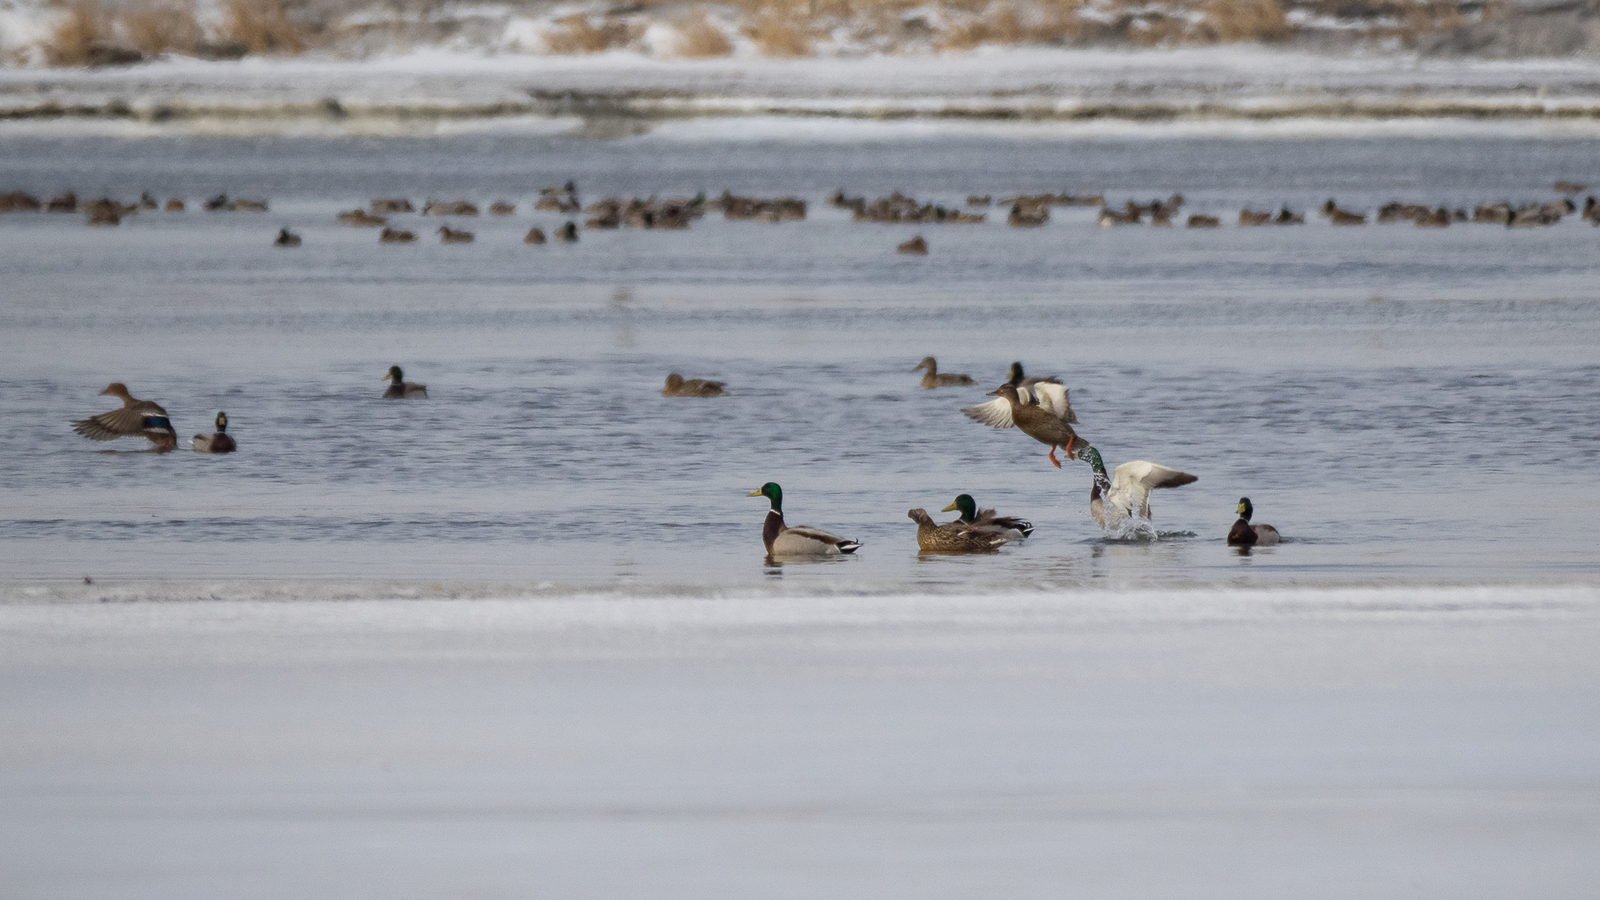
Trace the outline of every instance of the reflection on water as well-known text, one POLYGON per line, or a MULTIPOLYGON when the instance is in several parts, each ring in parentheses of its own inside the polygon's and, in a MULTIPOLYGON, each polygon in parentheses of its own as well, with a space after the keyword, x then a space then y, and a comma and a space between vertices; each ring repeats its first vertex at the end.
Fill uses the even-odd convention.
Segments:
POLYGON ((528 171, 529 139, 378 142, 364 149, 390 164, 352 172, 345 141, 0 142, 0 173, 14 186, 49 194, 67 175, 95 171, 105 192, 270 194, 271 215, 140 215, 117 229, 87 229, 73 216, 0 216, 0 326, 1 574, 13 577, 323 577, 461 579, 616 590, 930 591, 1074 586, 1568 579, 1596 573, 1591 537, 1600 525, 1600 321, 1593 230, 1573 222, 1524 232, 1490 228, 1095 229, 1092 210, 1060 210, 1046 227, 926 226, 931 256, 911 260, 892 251, 914 228, 857 224, 819 202, 841 182, 872 196, 899 189, 936 199, 1093 185, 1116 197, 1185 193, 1196 212, 1337 197, 1358 207, 1397 197, 1455 203, 1485 194, 1532 197, 1591 158, 1585 142, 1457 141, 1237 142, 1169 140, 1154 148, 928 138, 889 145, 658 145, 644 139, 574 145, 539 137, 540 172, 528 171), (376 195, 464 194, 515 198, 569 173, 591 192, 805 194, 813 205, 806 222, 756 225, 707 217, 685 232, 586 232, 578 245, 522 245, 532 214, 475 222, 476 244, 378 248, 371 233, 333 224, 334 213, 376 195), (1106 537, 1088 516, 1089 467, 1076 461, 1054 470, 1031 438, 977 426, 958 413, 999 382, 1013 359, 1069 383, 1082 434, 1112 460, 1148 459, 1200 475, 1197 483, 1154 495, 1156 539, 1106 537), (231 457, 147 453, 133 440, 108 449, 74 437, 67 423, 109 407, 95 393, 114 379, 167 407, 182 435, 205 430, 223 408, 242 449, 231 457), (919 556, 906 507, 942 508, 961 492, 1038 526, 1032 538, 978 557, 919 556), (821 563, 763 562, 758 510, 743 495, 768 479, 784 484, 789 516, 863 541, 857 556, 821 563), (1222 542, 1242 493, 1289 538, 1281 546, 1240 555, 1222 542), (431 390, 429 402, 382 403, 372 374, 397 363, 431 390), (659 397, 668 371, 727 381, 729 396, 688 403, 659 397), (923 390, 909 367, 928 354, 980 385, 923 390), (268 246, 281 224, 306 236, 298 252, 268 246))

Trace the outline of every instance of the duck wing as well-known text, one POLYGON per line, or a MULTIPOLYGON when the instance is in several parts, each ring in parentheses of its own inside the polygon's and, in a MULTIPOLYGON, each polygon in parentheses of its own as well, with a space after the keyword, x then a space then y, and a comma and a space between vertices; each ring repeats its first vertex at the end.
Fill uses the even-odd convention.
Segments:
POLYGON ((1109 500, 1127 512, 1137 508, 1141 517, 1150 518, 1148 499, 1151 489, 1179 487, 1198 480, 1196 476, 1169 467, 1143 460, 1135 460, 1117 466, 1113 476, 1109 500))
POLYGON ((1068 388, 1054 379, 1040 381, 1034 385, 1018 388, 1019 398, 1027 405, 1030 394, 1041 407, 1069 424, 1074 424, 1078 422, 1070 403, 1068 388))
POLYGON ((991 401, 974 406, 960 409, 965 415, 977 422, 997 428, 1008 428, 1015 427, 1009 400, 1003 397, 998 397, 991 401))
POLYGON ((859 542, 843 538, 819 529, 806 526, 784 527, 773 541, 772 554, 776 556, 787 555, 819 555, 837 553, 847 554, 852 553, 861 546, 859 542))
POLYGON ((73 431, 92 440, 107 441, 122 437, 140 435, 144 433, 145 420, 153 411, 139 408, 141 405, 114 410, 81 420, 73 423, 73 431))

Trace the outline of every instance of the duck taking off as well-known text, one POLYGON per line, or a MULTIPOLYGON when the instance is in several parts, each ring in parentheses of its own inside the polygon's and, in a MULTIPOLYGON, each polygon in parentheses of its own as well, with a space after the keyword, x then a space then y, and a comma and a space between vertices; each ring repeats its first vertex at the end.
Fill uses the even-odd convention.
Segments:
POLYGON ((117 382, 110 385, 99 394, 119 397, 123 402, 123 408, 103 413, 73 423, 73 431, 92 440, 108 441, 131 436, 144 436, 152 442, 156 451, 163 452, 175 449, 177 440, 175 431, 164 408, 152 401, 136 399, 130 395, 124 384, 117 382))
POLYGON ((1050 447, 1049 459, 1059 469, 1061 464, 1054 454, 1057 446, 1066 451, 1071 459, 1074 446, 1082 442, 1070 425, 1078 421, 1071 407, 1068 389, 1057 382, 1041 380, 1029 386, 1018 386, 1008 382, 989 394, 1000 399, 961 410, 975 421, 997 428, 1017 427, 1026 434, 1050 447))
POLYGON ((765 519, 762 537, 769 557, 819 557, 853 553, 861 546, 859 542, 839 537, 824 531, 806 526, 786 526, 782 512, 782 489, 777 483, 769 482, 747 496, 767 496, 771 504, 765 519))
POLYGON ((1274 526, 1267 524, 1251 524, 1250 520, 1253 514, 1253 506, 1248 497, 1241 497, 1237 509, 1238 517, 1227 536, 1227 543, 1232 546, 1269 546, 1279 543, 1281 535, 1274 526))
POLYGON ((926 370, 920 382, 921 387, 929 389, 944 386, 971 385, 976 383, 969 375, 954 373, 938 373, 936 360, 932 355, 923 359, 912 371, 926 370))
POLYGON ((384 377, 390 381, 390 385, 383 395, 383 399, 428 399, 426 385, 422 384, 404 381, 402 369, 398 366, 391 366, 384 377))
POLYGON ((212 434, 197 434, 192 439, 192 447, 196 452, 211 453, 231 453, 237 449, 236 443, 232 437, 226 434, 228 420, 225 412, 218 411, 215 421, 216 432, 212 434))
POLYGON ((1031 522, 1019 518, 998 516, 993 509, 978 510, 974 498, 967 494, 961 494, 948 506, 941 511, 959 510, 961 522, 1005 535, 1012 540, 1020 540, 1030 535, 1034 527, 1031 522))
POLYGON ((1112 476, 1108 477, 1100 454, 1093 446, 1086 446, 1075 453, 1075 458, 1088 460, 1094 471, 1094 482, 1090 496, 1090 512, 1103 529, 1112 529, 1137 512, 1138 517, 1147 521, 1151 519, 1149 496, 1152 489, 1177 487, 1198 481, 1197 476, 1148 461, 1136 460, 1119 465, 1112 476))

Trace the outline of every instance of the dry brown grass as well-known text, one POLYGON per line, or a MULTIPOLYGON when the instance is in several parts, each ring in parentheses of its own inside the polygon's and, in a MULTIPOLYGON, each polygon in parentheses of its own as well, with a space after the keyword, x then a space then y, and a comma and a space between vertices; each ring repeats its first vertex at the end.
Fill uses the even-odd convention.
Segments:
POLYGON ((708 19, 703 8, 697 8, 694 13, 679 23, 677 27, 680 36, 676 49, 676 55, 686 58, 704 58, 725 56, 731 54, 733 47, 727 36, 714 24, 708 19))
POLYGON ((193 4, 184 0, 154 0, 129 7, 123 10, 120 23, 122 31, 131 47, 149 56, 169 52, 192 53, 204 36, 195 18, 193 4))
POLYGON ((225 6, 219 37, 228 42, 236 42, 256 54, 295 54, 305 50, 310 40, 310 29, 290 18, 281 0, 228 0, 225 6))
POLYGON ((745 28, 746 35, 750 37, 762 54, 771 57, 804 57, 812 54, 813 46, 806 21, 792 13, 769 10, 757 14, 745 28))
POLYGON ((556 26, 546 33, 545 39, 552 53, 567 55, 597 53, 608 49, 627 45, 633 37, 627 24, 621 21, 604 22, 597 27, 588 16, 577 12, 556 21, 556 26))
POLYGON ((94 47, 104 42, 114 31, 114 22, 106 9, 96 0, 74 0, 66 4, 63 18, 54 26, 43 48, 49 64, 61 66, 81 66, 88 63, 94 47))
POLYGON ((1293 31, 1286 19, 1284 11, 1278 0, 1212 0, 1205 6, 1205 26, 1215 40, 1223 42, 1250 41, 1278 41, 1290 37, 1293 31))

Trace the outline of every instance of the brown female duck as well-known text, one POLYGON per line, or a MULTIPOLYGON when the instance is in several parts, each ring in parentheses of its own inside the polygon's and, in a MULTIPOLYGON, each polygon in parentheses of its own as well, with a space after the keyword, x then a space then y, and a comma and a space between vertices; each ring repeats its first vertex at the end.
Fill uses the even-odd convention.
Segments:
POLYGON ((117 382, 109 385, 101 394, 114 396, 122 400, 124 407, 75 422, 72 427, 76 433, 93 440, 108 441, 123 437, 142 436, 150 440, 159 453, 176 448, 176 434, 164 408, 152 401, 135 399, 130 394, 124 384, 117 382))

